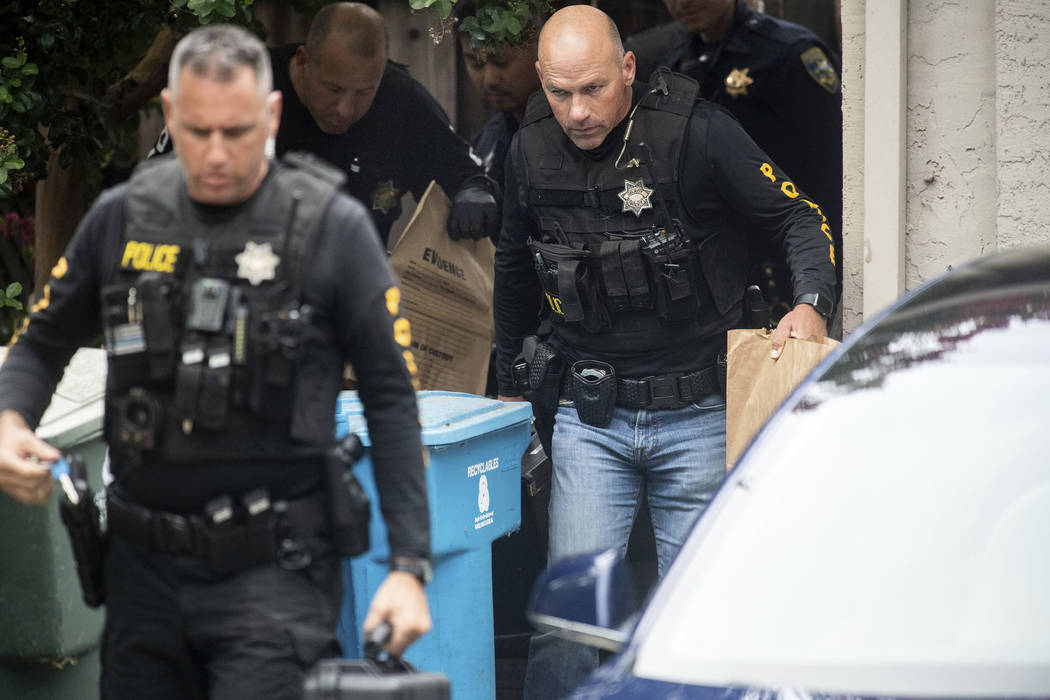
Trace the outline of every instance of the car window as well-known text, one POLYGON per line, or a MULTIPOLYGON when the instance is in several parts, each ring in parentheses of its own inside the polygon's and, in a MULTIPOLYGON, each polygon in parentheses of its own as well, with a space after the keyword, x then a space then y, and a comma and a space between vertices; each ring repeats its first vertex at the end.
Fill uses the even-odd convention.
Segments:
POLYGON ((901 315, 855 344, 802 393, 797 407, 776 417, 736 469, 686 545, 640 623, 636 676, 713 686, 738 685, 875 695, 1045 695, 1050 689, 1050 348, 1047 302, 1020 297, 1010 300, 977 300, 959 309, 950 304, 901 315))

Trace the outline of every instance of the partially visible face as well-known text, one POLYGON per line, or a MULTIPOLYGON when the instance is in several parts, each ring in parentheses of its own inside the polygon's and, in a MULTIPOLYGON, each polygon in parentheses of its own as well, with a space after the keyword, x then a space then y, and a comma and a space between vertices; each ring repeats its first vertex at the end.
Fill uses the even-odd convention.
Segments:
POLYGON ((172 94, 167 88, 162 93, 162 102, 167 129, 173 140, 175 153, 183 169, 190 197, 202 204, 231 205, 244 201, 255 192, 267 171, 266 140, 276 135, 280 117, 281 95, 275 91, 265 95, 259 95, 255 72, 246 66, 236 72, 233 81, 221 82, 197 75, 187 68, 178 77, 178 91, 172 94))
POLYGON ((727 13, 731 15, 735 7, 735 0, 664 0, 664 4, 673 18, 678 21, 691 33, 707 32, 718 27, 724 20, 727 13))
POLYGON ((460 43, 467 72, 472 82, 493 110, 523 113, 528 97, 540 87, 534 65, 536 60, 536 50, 535 43, 521 47, 504 44, 502 53, 498 56, 491 54, 481 56, 470 48, 469 37, 461 36, 460 43))
POLYGON ((604 43, 597 46, 592 42, 578 41, 561 43, 540 57, 536 64, 542 87, 556 119, 572 142, 578 147, 585 150, 596 148, 626 115, 630 108, 635 70, 635 60, 632 52, 627 52, 622 60, 618 60, 611 46, 604 43))
POLYGON ((295 59, 301 69, 300 98, 322 131, 328 134, 337 135, 344 133, 367 113, 374 100, 386 66, 386 56, 366 58, 349 55, 340 45, 338 37, 332 35, 322 44, 319 59, 311 61, 304 46, 298 49, 295 59))

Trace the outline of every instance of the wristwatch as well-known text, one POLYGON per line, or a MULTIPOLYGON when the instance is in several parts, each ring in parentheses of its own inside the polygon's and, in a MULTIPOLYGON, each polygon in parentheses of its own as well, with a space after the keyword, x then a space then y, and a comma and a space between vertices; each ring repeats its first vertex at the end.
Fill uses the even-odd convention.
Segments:
POLYGON ((811 305, 824 319, 829 320, 834 310, 834 303, 830 297, 816 293, 804 293, 795 297, 793 304, 796 306, 803 303, 811 305))
POLYGON ((392 558, 390 569, 392 571, 397 571, 409 573, 416 577, 423 586, 429 584, 433 577, 433 573, 431 563, 428 559, 422 557, 400 556, 392 558))

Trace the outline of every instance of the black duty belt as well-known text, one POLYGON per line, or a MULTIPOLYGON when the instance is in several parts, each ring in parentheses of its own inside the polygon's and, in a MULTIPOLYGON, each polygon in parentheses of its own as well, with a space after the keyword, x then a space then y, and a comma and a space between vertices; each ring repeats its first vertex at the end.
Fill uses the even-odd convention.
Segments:
POLYGON ((298 538, 302 536, 322 532, 326 527, 327 513, 321 496, 310 497, 292 501, 278 501, 271 503, 267 516, 231 522, 230 527, 218 528, 210 526, 202 515, 182 515, 149 509, 124 500, 111 487, 106 494, 108 531, 149 550, 198 559, 209 565, 216 573, 228 574, 250 567, 275 561, 284 568, 301 568, 309 564, 311 557, 298 538))
POLYGON ((711 366, 696 371, 685 373, 671 373, 640 378, 617 378, 616 406, 634 409, 676 409, 697 402, 710 395, 721 391, 717 379, 717 367, 711 366))

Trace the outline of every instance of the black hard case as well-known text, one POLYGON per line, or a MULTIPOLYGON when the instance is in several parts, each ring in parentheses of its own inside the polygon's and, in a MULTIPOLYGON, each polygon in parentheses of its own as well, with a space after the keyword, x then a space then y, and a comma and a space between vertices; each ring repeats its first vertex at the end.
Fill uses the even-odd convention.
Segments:
POLYGON ((305 678, 303 688, 303 700, 450 700, 450 681, 444 674, 433 672, 391 672, 388 667, 372 659, 350 659, 336 658, 323 660, 313 667, 305 678))

